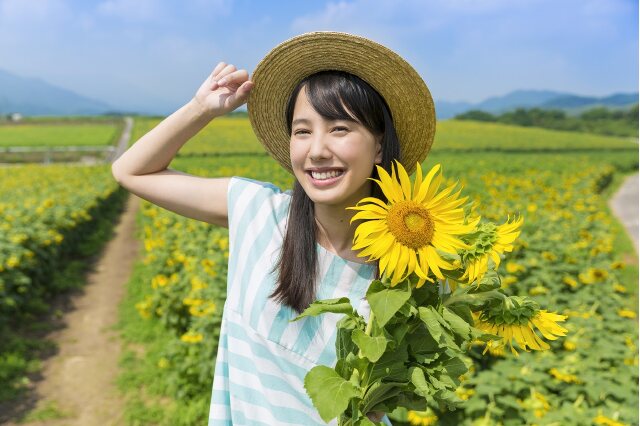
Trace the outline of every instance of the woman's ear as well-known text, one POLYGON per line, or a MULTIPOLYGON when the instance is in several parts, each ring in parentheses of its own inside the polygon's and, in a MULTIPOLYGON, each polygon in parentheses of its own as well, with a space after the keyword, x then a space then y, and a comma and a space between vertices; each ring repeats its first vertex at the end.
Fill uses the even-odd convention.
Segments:
POLYGON ((382 136, 381 136, 377 138, 376 143, 376 154, 374 162, 377 164, 381 164, 382 162, 382 146, 381 144, 382 136))

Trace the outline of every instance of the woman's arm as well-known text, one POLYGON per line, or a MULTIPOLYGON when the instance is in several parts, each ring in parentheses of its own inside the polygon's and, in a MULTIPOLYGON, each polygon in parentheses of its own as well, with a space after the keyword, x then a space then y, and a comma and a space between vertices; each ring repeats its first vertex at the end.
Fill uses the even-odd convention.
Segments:
POLYGON ((214 117, 203 108, 194 98, 178 110, 166 118, 132 145, 129 149, 112 164, 112 171, 115 178, 123 177, 144 175, 158 172, 166 169, 182 146, 208 124, 214 117))
POLYGON ((213 119, 229 112, 246 102, 252 85, 245 70, 236 70, 235 66, 221 62, 198 90, 194 98, 143 136, 112 164, 112 174, 121 185, 131 192, 159 206, 187 217, 226 227, 228 226, 227 209, 227 189, 230 178, 203 178, 167 168, 181 147, 213 119), (226 81, 219 82, 223 77, 226 81))

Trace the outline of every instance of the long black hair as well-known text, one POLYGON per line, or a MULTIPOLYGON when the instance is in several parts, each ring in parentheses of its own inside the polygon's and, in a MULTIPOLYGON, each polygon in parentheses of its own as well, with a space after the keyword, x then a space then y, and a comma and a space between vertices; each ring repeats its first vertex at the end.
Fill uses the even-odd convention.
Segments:
MULTIPOLYGON (((300 81, 291 94, 286 109, 286 119, 289 135, 292 131, 292 123, 295 103, 300 90, 305 86, 308 99, 315 111, 327 120, 356 120, 376 136, 381 136, 382 156, 381 166, 391 175, 391 164, 394 159, 400 159, 400 147, 390 110, 382 96, 364 80, 352 74, 341 71, 322 71, 311 75, 300 81)), ((301 313, 315 300, 316 288, 315 278, 318 268, 316 245, 319 230, 316 223, 314 204, 296 178, 294 185, 285 236, 279 258, 271 272, 279 271, 276 287, 270 296, 275 300, 292 308, 301 313)), ((376 184, 372 182, 372 196, 387 202, 387 198, 376 184)), ((371 177, 379 179, 377 169, 373 165, 371 177)), ((380 278, 379 265, 376 261, 376 277, 380 278)))

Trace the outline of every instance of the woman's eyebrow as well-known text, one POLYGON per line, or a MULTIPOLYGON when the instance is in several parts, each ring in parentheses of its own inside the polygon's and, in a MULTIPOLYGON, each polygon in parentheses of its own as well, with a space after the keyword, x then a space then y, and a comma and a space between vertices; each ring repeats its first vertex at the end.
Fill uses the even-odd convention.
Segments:
MULTIPOLYGON (((335 119, 331 119, 325 120, 330 123, 341 122, 348 122, 359 123, 358 121, 350 118, 339 118, 335 119)), ((292 127, 293 127, 297 124, 304 124, 311 125, 311 120, 310 120, 306 118, 297 118, 292 121, 292 127)))
POLYGON ((293 120, 292 125, 292 126, 297 124, 300 123, 306 124, 310 124, 312 122, 308 119, 304 118, 300 118, 293 120))

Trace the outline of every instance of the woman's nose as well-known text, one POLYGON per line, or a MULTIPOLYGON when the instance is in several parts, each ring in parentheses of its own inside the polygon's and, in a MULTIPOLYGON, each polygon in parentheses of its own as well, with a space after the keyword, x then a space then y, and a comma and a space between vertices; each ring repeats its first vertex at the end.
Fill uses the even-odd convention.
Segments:
POLYGON ((309 158, 313 160, 328 158, 332 155, 331 154, 327 144, 329 135, 322 133, 315 133, 311 142, 309 150, 309 158))

